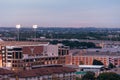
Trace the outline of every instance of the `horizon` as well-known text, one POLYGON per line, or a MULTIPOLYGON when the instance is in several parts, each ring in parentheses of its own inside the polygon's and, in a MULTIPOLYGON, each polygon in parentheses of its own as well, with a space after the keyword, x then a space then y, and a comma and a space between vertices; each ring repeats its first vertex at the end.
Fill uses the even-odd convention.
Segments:
MULTIPOLYGON (((40 26, 36 27, 39 28, 73 28, 77 29, 82 28, 89 28, 102 29, 120 29, 120 27, 56 27, 52 26, 50 27, 44 26, 46 27, 40 26)), ((14 26, 15 27, 11 26, 8 26, 10 27, 6 26, 4 27, 0 27, 1 28, 17 28, 14 26)), ((23 26, 25 27, 22 26, 21 28, 31 28, 32 29, 34 27, 30 26, 23 26)))
POLYGON ((1 0, 0 3, 0 11, 1 9, 0 18, 1 18, 0 23, 0 27, 9 27, 13 26, 13 27, 18 24, 22 24, 24 26, 32 27, 32 25, 37 24, 38 26, 47 27, 60 27, 65 28, 73 26, 73 28, 85 28, 89 27, 102 28, 120 28, 120 22, 119 24, 120 18, 120 4, 119 6, 120 1, 116 0, 82 0, 78 1, 68 0, 61 1, 57 0, 34 0, 36 1, 30 0, 15 0, 9 1, 5 0, 1 0))

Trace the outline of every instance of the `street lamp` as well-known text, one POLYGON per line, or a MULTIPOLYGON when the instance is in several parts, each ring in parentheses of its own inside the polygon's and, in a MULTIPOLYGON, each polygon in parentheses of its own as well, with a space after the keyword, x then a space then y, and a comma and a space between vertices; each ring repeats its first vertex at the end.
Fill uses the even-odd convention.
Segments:
POLYGON ((38 27, 38 25, 33 25, 34 33, 34 38, 36 41, 36 30, 38 27))
POLYGON ((21 25, 19 23, 17 26, 16 24, 17 32, 17 39, 19 42, 19 30, 21 27, 21 25))

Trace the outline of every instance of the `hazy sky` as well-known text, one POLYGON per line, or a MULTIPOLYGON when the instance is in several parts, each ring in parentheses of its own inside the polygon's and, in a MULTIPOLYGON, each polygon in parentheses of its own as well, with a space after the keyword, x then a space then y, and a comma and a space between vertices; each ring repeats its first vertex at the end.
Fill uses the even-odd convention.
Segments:
POLYGON ((28 26, 29 27, 33 25, 34 24, 36 24, 43 27, 45 26, 52 27, 50 26, 57 27, 96 27, 120 27, 120 0, 0 0, 0 27, 4 26, 11 27, 9 26, 14 26, 17 24, 21 24, 26 27, 28 26))

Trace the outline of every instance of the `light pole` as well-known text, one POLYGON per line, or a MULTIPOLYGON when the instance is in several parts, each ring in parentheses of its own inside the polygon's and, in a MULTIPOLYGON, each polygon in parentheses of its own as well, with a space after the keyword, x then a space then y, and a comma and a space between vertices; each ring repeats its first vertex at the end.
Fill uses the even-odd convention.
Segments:
POLYGON ((17 32, 17 41, 19 41, 19 30, 21 27, 21 25, 19 23, 17 26, 16 24, 17 32))
POLYGON ((36 30, 38 27, 38 25, 33 25, 34 33, 34 40, 36 40, 36 30))

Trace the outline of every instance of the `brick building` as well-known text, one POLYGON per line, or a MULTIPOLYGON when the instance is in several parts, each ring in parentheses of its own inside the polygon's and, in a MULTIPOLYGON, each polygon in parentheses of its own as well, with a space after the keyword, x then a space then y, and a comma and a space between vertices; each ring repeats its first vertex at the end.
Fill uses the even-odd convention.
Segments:
POLYGON ((11 69, 14 70, 21 70, 30 68, 35 65, 40 65, 57 64, 63 64, 64 66, 65 62, 65 56, 69 54, 69 47, 65 46, 61 44, 57 45, 52 45, 46 42, 23 42, 9 41, 11 42, 7 41, 8 42, 4 41, 6 42, 1 42, 0 45, 0 50, 2 58, 2 67, 6 67, 11 69))
POLYGON ((92 65, 93 64, 93 60, 98 60, 102 62, 105 66, 108 66, 110 62, 111 63, 116 66, 120 66, 120 56, 119 52, 100 52, 92 51, 78 50, 71 50, 70 54, 71 52, 71 55, 67 55, 66 58, 66 64, 82 65, 92 65))
POLYGON ((76 80, 75 71, 76 73, 75 69, 67 67, 59 66, 54 66, 56 67, 52 66, 50 67, 42 67, 34 69, 21 71, 17 73, 14 72, 10 70, 0 68, 0 80, 76 80))

